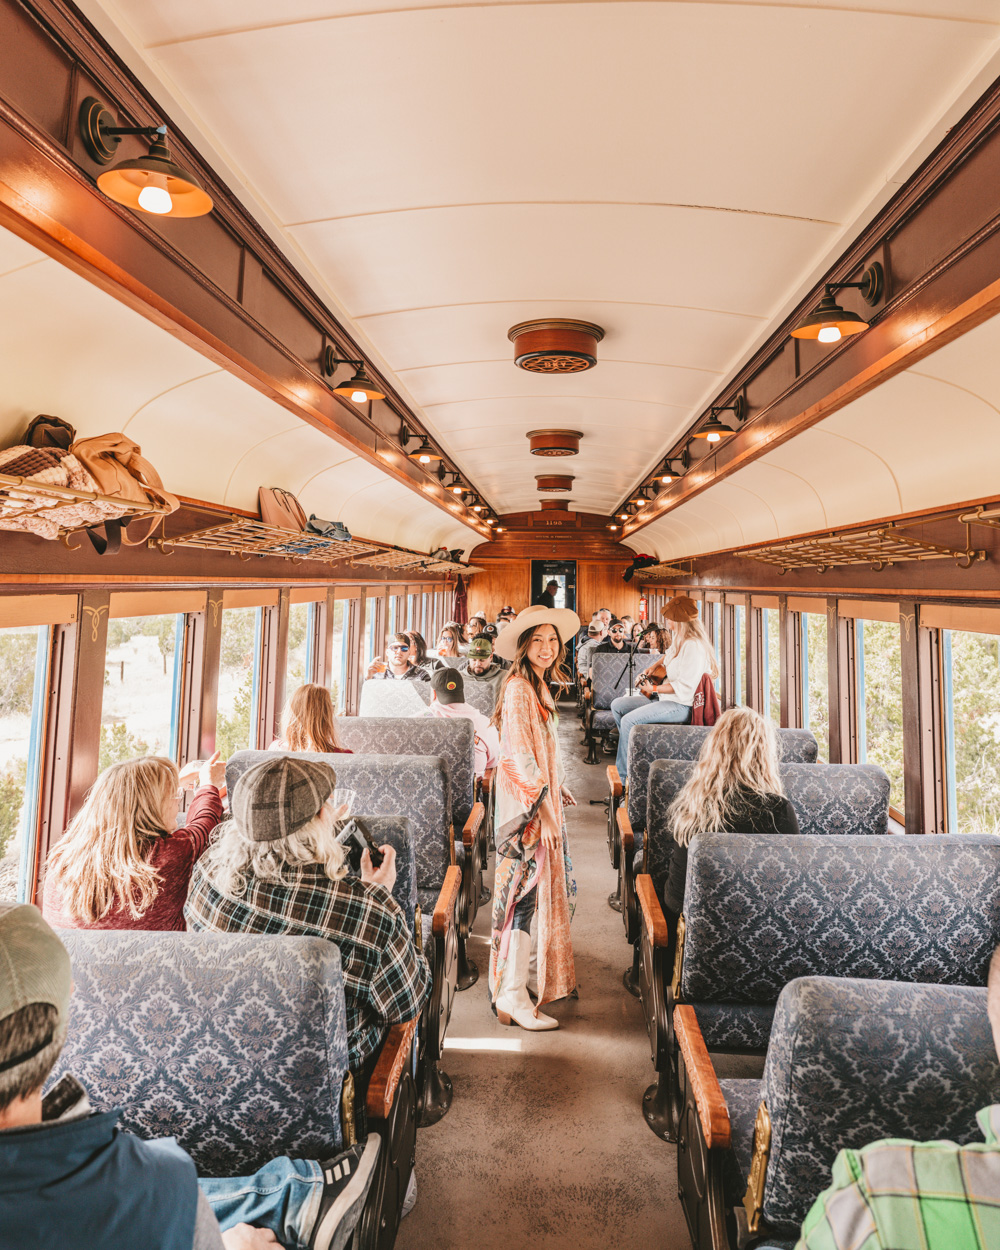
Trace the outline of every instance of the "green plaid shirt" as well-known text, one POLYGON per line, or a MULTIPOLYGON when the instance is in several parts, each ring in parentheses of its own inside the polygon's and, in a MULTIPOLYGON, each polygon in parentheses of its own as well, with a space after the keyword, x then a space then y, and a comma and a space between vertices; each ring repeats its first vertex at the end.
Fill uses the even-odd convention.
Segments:
POLYGON ((950 1142, 917 1143, 893 1139, 874 1143, 861 1150, 841 1150, 833 1164, 833 1185, 819 1196, 805 1220, 796 1250, 996 1250, 1000 1245, 1000 1103, 981 1110, 977 1116, 986 1143, 960 1146, 950 1142))
POLYGON ((239 900, 223 895, 213 884, 203 858, 196 863, 184 912, 189 931, 201 931, 318 936, 335 942, 340 950, 347 1012, 350 1069, 357 1074, 381 1046, 390 1024, 416 1018, 431 991, 431 974, 425 955, 414 946, 404 915, 395 900, 381 885, 366 884, 351 876, 332 882, 318 863, 286 869, 291 885, 249 880, 245 894, 239 900))

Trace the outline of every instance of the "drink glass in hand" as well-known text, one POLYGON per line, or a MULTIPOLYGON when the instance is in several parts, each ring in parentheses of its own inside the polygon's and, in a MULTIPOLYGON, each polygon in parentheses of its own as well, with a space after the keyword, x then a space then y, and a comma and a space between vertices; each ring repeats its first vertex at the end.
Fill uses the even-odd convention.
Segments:
POLYGON ((377 656, 373 661, 370 667, 372 672, 375 674, 380 674, 385 672, 387 666, 384 660, 377 656))
POLYGON ((353 810, 356 796, 355 790, 338 786, 333 789, 330 800, 334 810, 334 819, 339 820, 345 820, 349 818, 353 810))

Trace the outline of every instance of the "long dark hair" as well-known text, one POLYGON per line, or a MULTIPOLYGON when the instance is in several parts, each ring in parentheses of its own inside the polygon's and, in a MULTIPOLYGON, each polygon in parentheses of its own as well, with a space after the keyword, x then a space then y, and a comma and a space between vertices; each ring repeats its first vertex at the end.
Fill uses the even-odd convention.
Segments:
POLYGON ((571 679, 563 666, 565 655, 565 644, 555 626, 551 625, 559 641, 559 648, 552 664, 545 670, 544 678, 540 679, 527 658, 527 648, 535 632, 550 622, 543 621, 526 629, 519 637, 515 656, 499 690, 495 709, 490 723, 500 731, 506 686, 514 677, 520 677, 529 682, 540 705, 547 710, 553 706, 549 686, 550 681, 567 688, 571 683, 571 679))
POLYGON ((421 634, 416 631, 407 631, 399 637, 406 637, 416 650, 416 655, 412 660, 417 666, 424 664, 427 658, 427 646, 425 641, 421 634))

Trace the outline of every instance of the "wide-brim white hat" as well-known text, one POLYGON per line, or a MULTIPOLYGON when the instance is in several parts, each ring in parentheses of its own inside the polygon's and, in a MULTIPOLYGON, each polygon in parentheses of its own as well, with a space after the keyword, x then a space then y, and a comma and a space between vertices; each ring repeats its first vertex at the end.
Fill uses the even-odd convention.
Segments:
POLYGON ((580 617, 571 609, 550 609, 542 605, 534 605, 524 609, 500 631, 494 645, 494 653, 506 661, 513 660, 517 650, 518 642, 522 634, 543 624, 552 624, 563 643, 568 642, 581 628, 580 617))

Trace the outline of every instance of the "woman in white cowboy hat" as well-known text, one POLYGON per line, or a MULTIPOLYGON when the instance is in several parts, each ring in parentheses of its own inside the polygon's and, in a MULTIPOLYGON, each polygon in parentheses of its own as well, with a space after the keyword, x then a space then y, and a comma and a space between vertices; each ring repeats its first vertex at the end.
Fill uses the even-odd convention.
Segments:
POLYGON ((687 595, 677 595, 669 601, 661 614, 671 625, 672 642, 663 659, 665 675, 659 682, 652 680, 641 683, 642 694, 617 698, 612 702, 611 709, 619 729, 619 741, 616 764, 622 782, 626 781, 628 743, 632 728, 637 724, 656 723, 689 723, 695 694, 706 672, 714 682, 719 672, 713 645, 699 616, 697 603, 687 595))
POLYGON ((537 950, 537 1006, 570 995, 577 985, 569 930, 577 892, 568 850, 563 809, 576 803, 564 785, 555 709, 549 682, 565 680, 561 669, 565 640, 572 638, 581 625, 574 611, 537 605, 524 609, 498 635, 494 652, 512 663, 499 692, 493 722, 501 733, 500 758, 495 781, 495 837, 497 852, 490 967, 490 991, 499 1021, 534 1031, 558 1028, 557 1020, 539 1013, 528 994, 534 925, 537 950))

